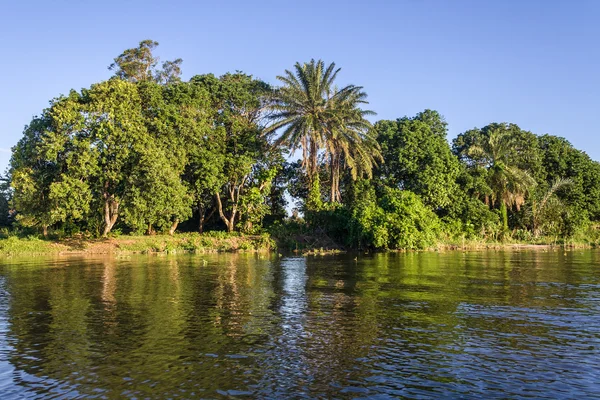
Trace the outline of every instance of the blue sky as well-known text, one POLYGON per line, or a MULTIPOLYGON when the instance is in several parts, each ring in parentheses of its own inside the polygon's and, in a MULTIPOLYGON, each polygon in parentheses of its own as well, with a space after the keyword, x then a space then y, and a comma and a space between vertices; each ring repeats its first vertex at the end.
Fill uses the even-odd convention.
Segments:
POLYGON ((495 122, 513 122, 538 134, 549 133, 565 137, 596 160, 600 160, 600 134, 596 120, 600 112, 600 23, 600 1, 590 0, 466 1, 401 0, 393 1, 231 1, 227 2, 126 0, 94 2, 54 0, 49 1, 3 1, 0 16, 0 53, 4 57, 0 67, 0 172, 8 165, 10 147, 18 141, 26 124, 47 105, 51 98, 111 77, 107 67, 121 51, 149 38, 161 43, 156 53, 164 60, 183 57, 184 79, 196 74, 241 70, 275 84, 275 76, 296 62, 318 57, 342 67, 338 83, 362 85, 369 94, 370 108, 378 113, 377 119, 393 119, 429 108, 438 110, 449 123, 450 139, 465 130, 495 122))

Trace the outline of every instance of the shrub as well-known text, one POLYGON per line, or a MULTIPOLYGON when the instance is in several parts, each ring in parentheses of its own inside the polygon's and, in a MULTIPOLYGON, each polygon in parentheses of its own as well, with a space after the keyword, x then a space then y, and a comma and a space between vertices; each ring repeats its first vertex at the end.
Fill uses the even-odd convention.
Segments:
POLYGON ((355 196, 355 203, 351 213, 352 220, 350 228, 350 239, 358 247, 370 247, 378 249, 421 249, 433 246, 439 238, 441 230, 441 224, 439 219, 432 210, 425 206, 419 197, 411 192, 387 187, 383 187, 378 200, 374 188, 364 184, 361 196, 355 196))

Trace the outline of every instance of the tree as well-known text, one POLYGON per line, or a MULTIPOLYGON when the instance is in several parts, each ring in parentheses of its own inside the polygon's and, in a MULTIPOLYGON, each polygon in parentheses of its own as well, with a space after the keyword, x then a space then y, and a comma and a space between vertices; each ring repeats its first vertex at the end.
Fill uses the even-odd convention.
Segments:
POLYGON ((151 147, 143 153, 128 179, 127 188, 122 199, 126 205, 123 211, 123 216, 126 223, 136 231, 145 231, 149 234, 153 233, 155 227, 163 231, 167 230, 172 235, 175 231, 180 221, 185 220, 191 216, 192 212, 191 206, 192 198, 182 180, 179 172, 172 164, 161 148, 151 147))
POLYGON ((40 117, 35 117, 25 129, 23 136, 14 148, 10 162, 9 175, 12 189, 14 190, 13 199, 14 206, 18 212, 17 219, 24 227, 40 227, 45 237, 48 233, 48 227, 54 223, 52 212, 52 204, 50 200, 50 186, 57 178, 60 171, 57 164, 47 160, 41 146, 47 130, 51 128, 52 120, 47 109, 40 117))
MULTIPOLYGON (((209 93, 202 87, 193 83, 181 82, 168 85, 161 85, 154 82, 142 82, 137 85, 142 102, 142 110, 146 128, 151 138, 152 147, 156 157, 147 161, 146 169, 157 170, 153 176, 160 178, 155 181, 150 180, 147 184, 167 187, 152 197, 152 201, 156 201, 162 195, 168 192, 170 196, 174 196, 167 207, 168 198, 164 198, 163 214, 171 210, 170 233, 174 232, 180 222, 187 218, 192 210, 192 203, 199 209, 204 205, 203 200, 205 196, 212 199, 213 191, 205 195, 202 187, 209 181, 214 181, 219 174, 219 162, 215 163, 215 157, 211 157, 219 147, 219 138, 211 130, 212 116, 209 93), (160 171, 155 169, 160 164, 160 171)), ((143 190, 145 196, 150 196, 151 190, 143 190)), ((163 229, 166 223, 161 223, 163 229)))
POLYGON ((375 189, 371 181, 364 180, 354 185, 354 200, 350 210, 351 216, 348 232, 350 239, 358 248, 367 247, 381 249, 421 249, 433 246, 440 233, 441 224, 438 218, 431 209, 425 206, 417 195, 409 191, 383 186, 375 189))
POLYGON ((561 230, 557 228, 561 221, 564 208, 564 204, 557 195, 560 190, 569 186, 573 183, 570 179, 558 178, 551 185, 548 189, 543 192, 534 194, 531 203, 531 215, 532 231, 535 237, 547 231, 551 231, 555 233, 561 230))
POLYGON ((559 197, 570 211, 570 225, 582 225, 587 220, 600 221, 600 163, 593 160, 584 152, 576 149, 565 138, 549 135, 539 136, 539 147, 542 154, 543 167, 547 176, 546 180, 549 184, 561 178, 569 179, 572 183, 558 193, 559 197))
MULTIPOLYGON (((29 169, 21 167, 18 156, 12 164, 15 193, 29 188, 29 193, 22 197, 43 199, 40 210, 44 210, 42 224, 47 226, 55 222, 70 219, 88 219, 91 224, 99 213, 103 218, 102 234, 107 235, 116 223, 123 197, 127 189, 127 181, 136 165, 138 157, 148 144, 148 136, 141 117, 139 96, 134 84, 119 80, 111 80, 94 85, 78 94, 72 90, 69 96, 57 99, 45 113, 45 122, 40 133, 32 136, 38 139, 31 141, 33 153, 38 161, 29 169), (50 172, 49 183, 41 179, 23 180, 20 175, 36 177, 50 172), (32 186, 22 185, 21 182, 31 182, 32 186)), ((31 207, 20 205, 19 209, 24 211, 25 216, 42 220, 31 207)))
POLYGON ((546 179, 545 172, 542 162, 542 155, 538 143, 538 136, 531 132, 521 129, 518 125, 510 123, 492 123, 480 129, 472 129, 458 135, 452 142, 452 149, 454 154, 468 167, 472 170, 484 164, 486 160, 482 160, 480 155, 469 154, 469 148, 473 146, 481 146, 484 142, 488 141, 490 136, 493 131, 503 131, 510 139, 511 145, 504 150, 507 158, 511 160, 512 165, 520 169, 528 171, 537 182, 541 182, 546 179))
POLYGON ((365 176, 370 179, 373 175, 373 169, 383 160, 380 150, 379 144, 376 140, 372 124, 364 117, 375 114, 371 111, 360 109, 360 104, 366 104, 366 93, 359 90, 350 90, 344 93, 337 93, 331 98, 330 119, 326 132, 325 153, 329 160, 329 170, 331 183, 330 188, 330 202, 341 202, 340 181, 340 166, 346 166, 349 170, 353 180, 365 176))
POLYGON ((10 204, 11 200, 10 179, 8 176, 0 177, 0 226, 9 226, 11 222, 11 213, 10 204))
POLYGON ((197 76, 191 79, 194 84, 203 86, 210 95, 213 114, 213 128, 222 139, 221 155, 218 159, 220 172, 214 176, 220 179, 206 181, 214 190, 213 194, 219 216, 229 232, 233 231, 240 221, 247 220, 244 224, 246 230, 257 221, 249 221, 250 213, 260 217, 264 216, 266 197, 270 190, 270 184, 282 160, 277 159, 279 150, 270 146, 262 130, 261 120, 271 88, 265 83, 241 72, 233 74, 226 74, 218 79, 211 75, 197 76), (278 160, 274 164, 273 159, 278 160))
POLYGON ((154 81, 162 83, 173 83, 180 81, 182 59, 179 58, 173 61, 164 61, 160 70, 156 68, 159 63, 159 57, 154 56, 152 52, 160 43, 150 40, 142 40, 137 48, 127 49, 121 54, 115 58, 113 63, 108 68, 115 71, 115 75, 119 78, 133 82, 154 81))
POLYGON ((377 169, 376 174, 386 185, 397 188, 409 190, 420 196, 426 204, 436 210, 449 205, 458 189, 456 181, 460 172, 459 160, 453 155, 446 139, 447 131, 447 124, 443 118, 437 111, 426 110, 411 118, 405 117, 392 121, 378 121, 375 127, 382 150, 384 161, 381 167, 377 169))
POLYGON ((519 168, 510 156, 513 151, 518 148, 514 137, 509 130, 495 128, 487 131, 485 135, 470 144, 463 152, 472 165, 483 167, 487 170, 487 182, 492 191, 491 196, 491 204, 498 204, 501 210, 504 232, 508 231, 508 221, 507 210, 515 205, 517 211, 525 202, 525 196, 536 184, 535 179, 525 170, 519 168))
POLYGON ((361 110, 359 106, 366 103, 366 95, 359 86, 349 85, 339 89, 334 86, 334 82, 340 69, 336 69, 333 62, 327 68, 322 60, 307 63, 295 63, 294 72, 286 70, 284 75, 276 78, 284 84, 275 93, 269 108, 273 111, 269 118, 273 123, 266 129, 267 133, 282 129, 284 130, 274 144, 286 146, 292 151, 302 149, 302 163, 311 184, 318 171, 318 160, 319 152, 324 149, 328 153, 331 172, 331 202, 339 201, 339 169, 344 161, 355 177, 360 172, 366 172, 368 176, 379 155, 378 145, 367 136, 371 125, 364 117, 373 112, 361 110), (368 143, 361 147, 363 141, 368 143))

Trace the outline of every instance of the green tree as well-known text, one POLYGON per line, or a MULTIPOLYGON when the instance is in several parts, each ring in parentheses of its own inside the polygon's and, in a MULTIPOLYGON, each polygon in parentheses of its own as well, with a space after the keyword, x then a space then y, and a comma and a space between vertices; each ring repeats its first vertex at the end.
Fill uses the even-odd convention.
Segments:
POLYGON ((532 197, 531 202, 531 216, 532 232, 536 238, 541 234, 546 233, 550 233, 555 234, 562 233, 560 228, 564 211, 564 204, 556 194, 573 183, 570 179, 559 178, 554 181, 548 189, 542 192, 535 193, 532 197))
POLYGON ((139 96, 134 84, 119 80, 111 80, 94 85, 78 94, 73 91, 68 96, 55 100, 44 114, 44 119, 34 121, 26 131, 22 145, 18 145, 11 164, 13 183, 17 195, 15 204, 25 219, 31 219, 46 227, 56 222, 71 219, 78 220, 88 216, 88 224, 93 226, 101 214, 103 222, 94 226, 101 227, 104 235, 109 233, 117 220, 123 196, 127 189, 127 182, 135 167, 137 158, 148 144, 148 136, 141 117, 139 96), (34 161, 24 165, 23 160, 29 153, 34 161), (41 204, 24 204, 34 201, 41 204))
POLYGON ((282 161, 279 150, 270 146, 263 132, 261 122, 266 104, 271 92, 269 85, 248 75, 239 72, 234 74, 226 74, 218 79, 211 75, 195 76, 192 82, 205 88, 210 95, 212 106, 213 129, 221 139, 220 156, 216 157, 210 156, 208 161, 214 161, 213 167, 218 166, 218 172, 212 175, 215 179, 207 180, 202 190, 212 188, 217 211, 228 232, 233 231, 241 220, 244 229, 249 230, 257 221, 251 218, 251 213, 262 219, 266 212, 266 196, 270 193, 272 181, 282 161))
POLYGON ((453 194, 458 190, 456 181, 460 172, 459 161, 452 153, 446 138, 447 134, 447 124, 443 118, 437 111, 426 110, 411 118, 405 117, 392 121, 378 121, 375 126, 381 146, 384 159, 384 163, 376 172, 377 176, 388 186, 409 190, 420 196, 424 202, 435 210, 449 205, 453 198, 453 194))
POLYGON ((518 211, 525 202, 525 196, 536 184, 535 179, 525 170, 518 167, 510 155, 518 149, 517 142, 510 130, 495 128, 489 130, 483 135, 471 143, 462 152, 471 165, 485 168, 487 172, 486 179, 491 190, 491 204, 499 205, 502 217, 504 233, 508 231, 508 218, 507 213, 508 209, 514 206, 518 211))
POLYGON ((53 203, 50 198, 52 183, 56 181, 61 172, 57 163, 48 160, 42 146, 48 130, 52 129, 52 118, 49 111, 45 110, 41 117, 35 117, 25 129, 23 136, 14 148, 10 162, 9 175, 13 192, 13 204, 17 212, 17 222, 26 227, 40 227, 45 237, 48 233, 48 227, 54 223, 53 203))
POLYGON ((137 48, 127 49, 121 54, 115 58, 113 63, 108 68, 115 71, 115 75, 119 78, 133 82, 154 81, 162 83, 171 83, 180 81, 182 58, 171 61, 162 62, 162 69, 156 68, 159 63, 159 57, 153 56, 153 51, 160 43, 150 40, 142 40, 137 48))
POLYGON ((349 230, 350 241, 357 247, 368 247, 380 249, 421 249, 433 246, 439 237, 441 228, 440 221, 430 208, 426 207, 417 195, 407 190, 403 190, 382 186, 378 192, 370 181, 360 181, 354 187, 354 201, 350 211, 351 215, 349 230))
MULTIPOLYGON (((219 163, 215 163, 215 157, 206 157, 214 154, 221 147, 213 145, 219 143, 219 138, 214 135, 211 127, 212 117, 209 93, 202 87, 193 83, 181 82, 165 85, 160 85, 154 82, 142 82, 137 85, 142 102, 142 111, 147 131, 151 135, 152 152, 156 156, 149 157, 145 163, 146 173, 157 178, 146 182, 142 179, 139 183, 150 187, 138 192, 148 197, 148 201, 155 203, 162 196, 168 194, 161 203, 162 216, 156 220, 163 230, 166 222, 165 217, 170 214, 170 233, 174 232, 180 222, 188 218, 193 204, 199 209, 204 206, 205 188, 207 181, 213 182, 218 176, 219 163), (157 190, 164 185, 165 189, 155 193, 149 188, 155 185, 157 190)), ((139 217, 150 213, 138 213, 139 217)), ((207 195, 212 198, 214 191, 207 195)), ((153 231, 149 224, 148 231, 153 231)))
POLYGON ((383 159, 381 155, 379 144, 376 139, 372 124, 365 117, 369 115, 374 115, 374 112, 360 109, 361 104, 367 104, 365 92, 358 90, 349 90, 345 92, 336 92, 330 101, 330 120, 326 131, 325 156, 329 159, 330 195, 330 202, 341 202, 340 179, 340 167, 345 166, 350 172, 351 179, 355 180, 359 177, 366 177, 371 179, 373 175, 373 170, 383 159))
POLYGON ((275 93, 269 108, 273 111, 269 118, 273 123, 266 129, 266 133, 284 129, 274 144, 286 146, 292 151, 302 149, 302 164, 308 176, 309 185, 318 172, 319 151, 325 150, 328 155, 331 173, 331 202, 339 201, 339 168, 344 164, 351 169, 353 177, 363 172, 370 176, 372 168, 379 156, 378 145, 367 136, 372 125, 364 118, 373 112, 360 109, 360 105, 366 104, 366 95, 359 86, 351 85, 338 89, 333 84, 340 70, 332 62, 327 68, 322 60, 306 63, 295 63, 294 72, 286 70, 284 75, 276 78, 284 84, 275 93))
POLYGON ((11 213, 10 204, 12 195, 10 187, 10 179, 7 175, 0 178, 0 226, 9 226, 11 222, 11 213))
POLYGON ((588 220, 596 221, 600 220, 600 163, 591 159, 585 152, 575 149, 565 138, 549 135, 539 136, 539 145, 543 158, 543 165, 547 178, 547 185, 561 178, 569 179, 572 183, 561 190, 558 195, 569 212, 570 216, 567 224, 573 227, 580 226, 588 220))

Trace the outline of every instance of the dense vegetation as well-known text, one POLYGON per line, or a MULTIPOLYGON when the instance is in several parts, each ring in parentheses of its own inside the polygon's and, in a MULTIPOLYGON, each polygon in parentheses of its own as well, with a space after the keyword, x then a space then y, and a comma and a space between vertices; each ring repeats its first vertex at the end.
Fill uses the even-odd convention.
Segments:
POLYGON ((600 216, 600 165, 561 137, 533 134, 513 124, 495 123, 462 133, 449 144, 445 119, 436 111, 429 110, 393 121, 369 122, 365 90, 358 85, 337 86, 338 69, 321 61, 300 62, 277 78, 280 86, 273 86, 241 71, 217 77, 209 73, 181 81, 181 59, 160 63, 153 52, 158 44, 148 40, 116 57, 108 69, 115 71, 114 78, 51 100, 49 107, 31 121, 13 151, 8 172, 0 184, 0 224, 21 233, 103 236, 119 233, 150 234, 161 232, 219 230, 249 234, 271 232, 280 238, 302 235, 327 237, 339 245, 355 248, 390 249, 428 248, 441 241, 474 240, 566 241, 575 239, 597 241, 600 216), (301 157, 296 163, 287 157, 297 150, 301 157), (294 208, 293 216, 288 218, 286 208, 294 208))

